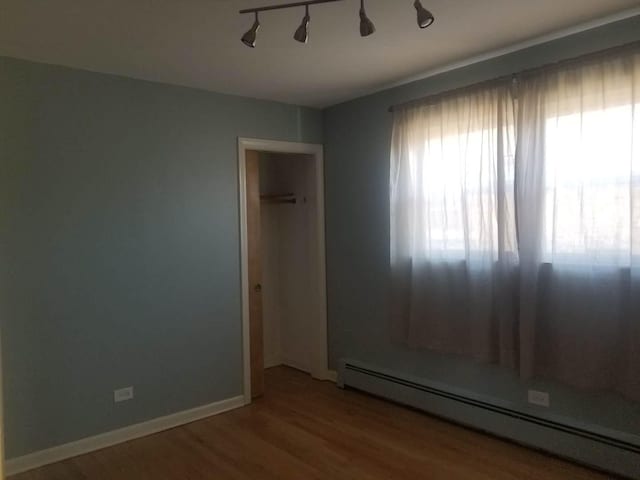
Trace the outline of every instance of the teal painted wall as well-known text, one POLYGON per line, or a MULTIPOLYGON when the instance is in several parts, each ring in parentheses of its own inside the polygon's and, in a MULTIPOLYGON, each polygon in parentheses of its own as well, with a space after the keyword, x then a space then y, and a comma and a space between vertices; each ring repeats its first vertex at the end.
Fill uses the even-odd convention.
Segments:
MULTIPOLYGON (((392 369, 437 380, 525 406, 527 384, 521 382, 510 372, 453 357, 407 350, 388 341, 388 257, 389 242, 388 167, 391 120, 389 105, 640 38, 640 18, 635 18, 345 103, 320 112, 315 110, 9 59, 0 57, 0 234, 5 428, 9 458, 189 408, 242 394, 238 210, 235 138, 242 136, 320 143, 325 139, 328 291, 331 363, 348 356, 392 369), (112 400, 112 389, 130 385, 135 387, 136 399, 116 407, 112 400)), ((542 382, 533 385, 552 391, 552 412, 640 434, 640 406, 603 394, 585 394, 542 382)))
MULTIPOLYGON (((462 358, 421 351, 411 351, 389 341, 389 162, 392 116, 387 110, 389 106, 431 94, 463 86, 552 62, 640 39, 640 16, 630 19, 479 63, 341 104, 325 110, 324 117, 326 195, 328 302, 331 365, 335 368, 340 358, 352 358, 402 373, 425 377, 477 393, 511 402, 518 408, 527 409, 527 389, 533 386, 551 391, 552 407, 548 410, 539 410, 539 414, 552 413, 640 435, 640 406, 606 394, 598 393, 586 394, 546 382, 525 383, 519 380, 512 372, 495 367, 477 364, 462 358)), ((430 37, 426 29, 425 43, 430 37)))
POLYGON ((241 315, 237 165, 237 136, 322 143, 322 116, 321 111, 9 59, 0 57, 0 233, 3 310, 2 322, 6 451, 9 458, 157 417, 242 394, 241 315), (134 385, 135 400, 114 406, 113 389, 134 385))

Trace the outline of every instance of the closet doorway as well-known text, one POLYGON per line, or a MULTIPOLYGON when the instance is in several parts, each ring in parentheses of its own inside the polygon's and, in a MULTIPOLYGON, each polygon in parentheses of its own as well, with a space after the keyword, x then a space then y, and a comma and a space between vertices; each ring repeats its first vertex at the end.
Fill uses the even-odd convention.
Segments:
POLYGON ((279 365, 286 365, 307 372, 316 379, 328 380, 332 377, 328 369, 325 252, 324 196, 323 151, 321 145, 240 138, 238 142, 242 284, 242 303, 244 390, 245 404, 264 393, 264 369, 279 365))

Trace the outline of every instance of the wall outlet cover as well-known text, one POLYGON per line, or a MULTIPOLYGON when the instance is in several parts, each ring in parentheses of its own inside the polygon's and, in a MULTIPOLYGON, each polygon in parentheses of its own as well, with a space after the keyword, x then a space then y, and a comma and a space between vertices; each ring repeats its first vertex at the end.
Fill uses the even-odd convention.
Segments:
POLYGON ((531 404, 544 407, 550 407, 550 396, 548 392, 539 391, 533 390, 528 390, 528 402, 531 404))
POLYGON ((130 400, 134 397, 134 390, 132 386, 128 387, 122 389, 114 390, 114 402, 117 403, 125 401, 130 400))

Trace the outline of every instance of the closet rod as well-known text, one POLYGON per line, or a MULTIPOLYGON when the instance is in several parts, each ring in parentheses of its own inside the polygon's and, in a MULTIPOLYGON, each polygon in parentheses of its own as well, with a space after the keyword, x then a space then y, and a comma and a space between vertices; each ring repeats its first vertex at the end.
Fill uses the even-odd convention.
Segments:
POLYGON ((273 204, 296 204, 297 200, 294 193, 290 193, 288 194, 269 194, 261 195, 260 198, 262 203, 273 204))
POLYGON ((630 43, 620 45, 575 57, 545 64, 544 65, 501 76, 476 83, 426 96, 425 97, 390 106, 388 111, 391 112, 415 105, 424 104, 428 104, 450 96, 473 90, 477 88, 505 83, 509 81, 516 82, 519 78, 546 71, 561 66, 568 66, 596 60, 612 55, 621 53, 630 50, 640 50, 640 41, 635 41, 630 43))

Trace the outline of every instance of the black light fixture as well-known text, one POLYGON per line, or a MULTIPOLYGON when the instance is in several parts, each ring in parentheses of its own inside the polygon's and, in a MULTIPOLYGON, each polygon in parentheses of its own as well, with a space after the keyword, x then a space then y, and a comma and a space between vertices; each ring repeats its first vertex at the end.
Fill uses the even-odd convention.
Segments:
POLYGON ((424 29, 430 26, 435 20, 433 14, 422 6, 420 0, 415 0, 414 5, 417 11, 417 22, 420 28, 424 29))
POLYGON ((255 15, 255 20, 253 25, 250 30, 245 33, 242 37, 242 42, 246 45, 254 49, 256 44, 257 33, 260 27, 260 24, 258 16, 258 12, 256 10, 255 15))
POLYGON ((372 35, 376 31, 375 26, 371 20, 367 16, 364 3, 364 0, 361 0, 361 6, 359 14, 360 16, 360 36, 365 37, 372 35))
MULTIPOLYGON (((258 16, 259 12, 285 9, 305 6, 305 15, 300 26, 296 30, 293 37, 297 41, 303 43, 307 43, 309 35, 309 27, 310 21, 309 6, 313 5, 340 2, 346 0, 308 0, 276 5, 270 5, 248 9, 240 10, 240 14, 255 13, 255 21, 251 29, 242 36, 242 42, 251 48, 255 48, 257 33, 260 27, 258 16)), ((360 33, 363 38, 372 35, 376 30, 374 23, 369 18, 366 12, 364 0, 360 0, 360 8, 359 12, 360 20, 360 33)), ((414 6, 417 12, 417 20, 418 26, 422 29, 429 27, 434 21, 434 17, 432 13, 423 7, 420 0, 414 0, 414 6)))
POLYGON ((299 42, 306 44, 308 40, 308 29, 310 21, 309 6, 305 4, 305 17, 304 15, 301 25, 297 29, 294 35, 294 39, 299 42))

